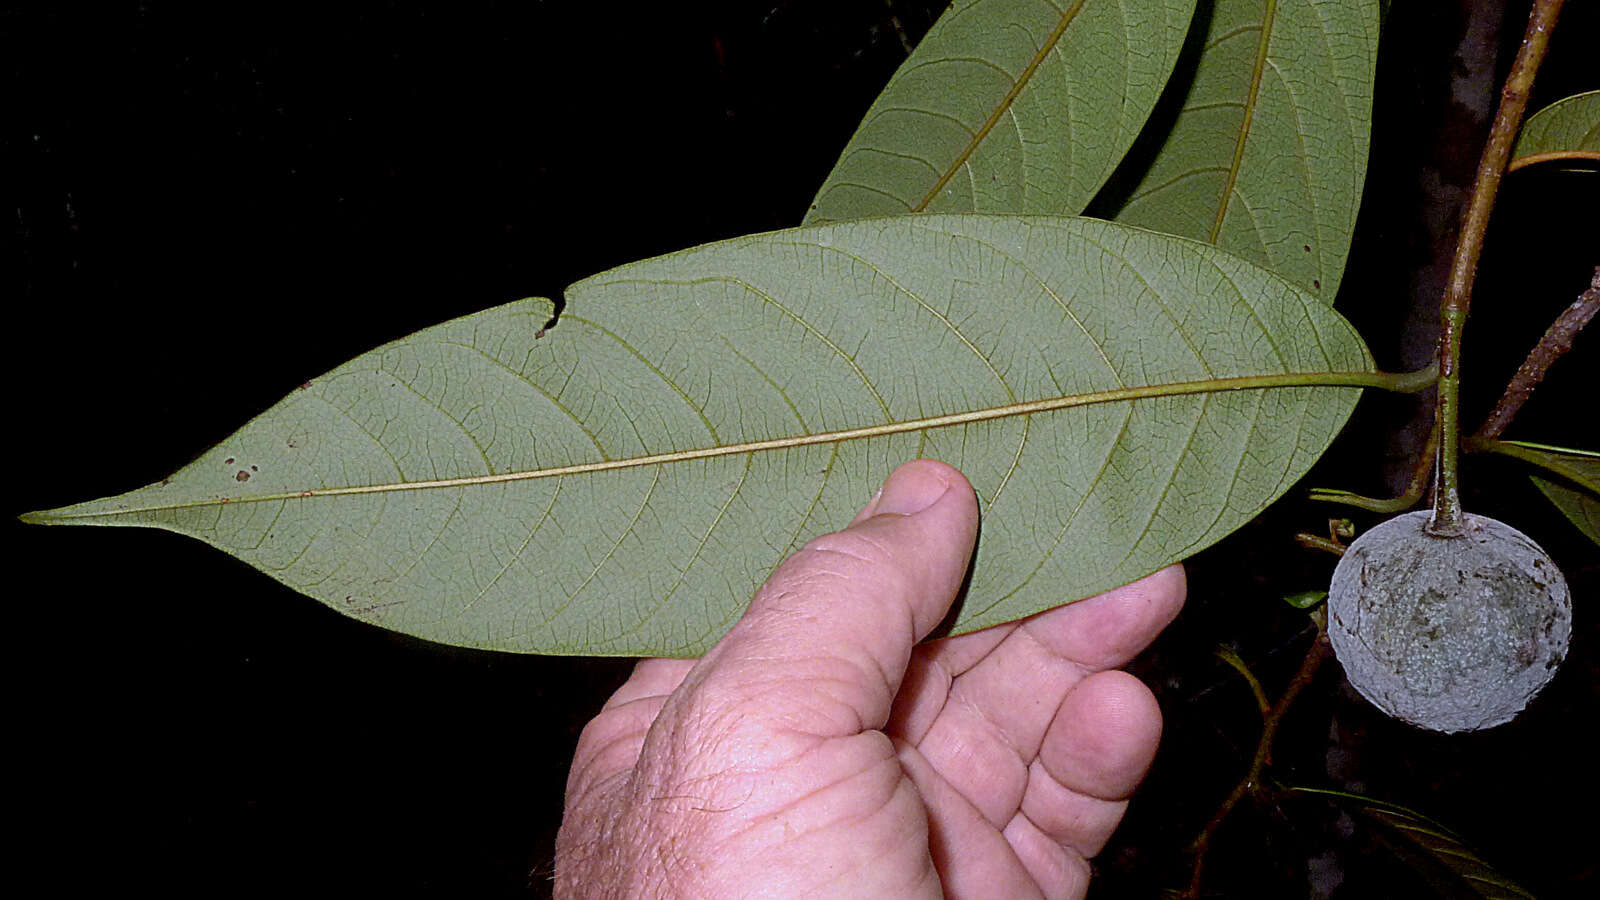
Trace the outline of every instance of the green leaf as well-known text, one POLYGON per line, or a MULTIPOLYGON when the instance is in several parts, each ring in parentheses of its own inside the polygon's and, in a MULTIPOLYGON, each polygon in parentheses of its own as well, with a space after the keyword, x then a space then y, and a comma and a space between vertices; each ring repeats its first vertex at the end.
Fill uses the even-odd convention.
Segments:
POLYGON ((1510 168, 1515 169, 1540 162, 1581 160, 1600 161, 1600 91, 1591 91, 1566 98, 1546 107, 1527 119, 1518 135, 1510 168))
POLYGON ((1600 452, 1517 441, 1494 440, 1472 437, 1464 440, 1463 446, 1471 452, 1487 452, 1510 457, 1535 466, 1572 482, 1578 487, 1595 494, 1600 494, 1600 452))
POLYGON ((1304 610, 1313 608, 1327 600, 1328 592, 1324 590, 1310 590, 1283 596, 1284 601, 1294 608, 1304 610))
POLYGON ((1464 440, 1463 447, 1474 452, 1487 452, 1510 457, 1535 466, 1554 477, 1530 476, 1535 485, 1580 531, 1600 545, 1600 452, 1517 441, 1491 440, 1471 437, 1464 440))
POLYGON ((1389 846, 1404 860, 1447 896, 1477 898, 1481 900, 1535 900, 1533 894, 1497 870, 1466 845, 1461 837, 1438 822, 1406 807, 1358 794, 1294 786, 1290 791, 1334 798, 1376 824, 1390 837, 1389 846))
POLYGON ((1531 480, 1539 491, 1569 519, 1575 527, 1597 544, 1600 544, 1600 498, 1593 493, 1576 489, 1563 482, 1531 475, 1531 480))
POLYGON ((1059 5, 1028 0, 969 0, 952 5, 939 19, 875 101, 817 195, 805 220, 808 224, 906 213, 943 212, 1078 214, 1109 177, 1147 119, 1177 59, 1195 4, 1194 0, 1070 0, 1059 5))
POLYGON ((30 515, 31 522, 158 526, 198 537, 345 613, 432 641, 521 652, 624 655, 696 655, 730 627, 772 566, 811 537, 845 525, 895 464, 927 455, 961 467, 977 488, 985 523, 958 631, 1009 621, 1132 581, 1219 540, 1282 494, 1326 448, 1358 399, 1354 385, 1384 386, 1356 332, 1332 310, 1273 275, 1200 243, 1088 219, 966 215, 868 220, 739 238, 617 268, 571 286, 559 324, 545 332, 552 303, 529 298, 428 329, 372 351, 307 384, 169 479, 118 497, 30 515))
POLYGON ((1216 0, 1186 96, 1171 130, 1116 215, 1115 220, 1208 241, 1270 269, 1331 303, 1337 292, 1349 249, 1364 181, 1371 124, 1372 91, 1378 35, 1378 12, 1375 0, 1216 0))

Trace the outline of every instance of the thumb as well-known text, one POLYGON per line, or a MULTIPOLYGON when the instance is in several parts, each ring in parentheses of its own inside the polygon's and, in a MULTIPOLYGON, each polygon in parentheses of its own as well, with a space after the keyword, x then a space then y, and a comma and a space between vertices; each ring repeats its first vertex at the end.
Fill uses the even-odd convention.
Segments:
POLYGON ((975 542, 979 511, 973 489, 957 469, 931 459, 900 465, 848 528, 815 539, 782 564, 759 590, 745 615, 704 659, 690 680, 736 704, 743 715, 780 721, 784 727, 823 737, 836 737, 884 727, 914 646, 944 617, 964 578, 975 542))

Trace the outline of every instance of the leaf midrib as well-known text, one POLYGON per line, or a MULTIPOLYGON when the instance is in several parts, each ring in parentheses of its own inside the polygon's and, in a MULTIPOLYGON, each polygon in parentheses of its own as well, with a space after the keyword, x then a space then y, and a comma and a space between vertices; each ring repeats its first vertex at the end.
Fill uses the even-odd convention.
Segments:
POLYGON ((847 429, 532 470, 419 481, 313 489, 77 512, 43 511, 22 515, 24 522, 46 524, 86 519, 123 517, 136 514, 236 504, 476 486, 575 475, 849 441, 1042 413, 1075 407, 1152 398, 1242 390, 1299 387, 1365 387, 1398 390, 1409 376, 1367 371, 1305 372, 1230 377, 1129 387, 1067 395, 922 418, 847 429))
POLYGON ((1253 117, 1265 69, 1272 32, 1275 22, 1277 0, 1267 0, 1261 26, 1254 66, 1239 132, 1237 136, 1232 157, 1218 203, 1217 212, 1207 239, 1209 243, 1216 244, 1231 203, 1231 196, 1241 168, 1243 156, 1253 122, 1253 117))
POLYGON ((1578 150, 1557 150, 1519 156, 1512 160, 1507 169, 1508 172, 1514 171, 1531 166, 1548 162, 1576 162, 1580 161, 1595 162, 1600 162, 1600 151, 1578 150))
POLYGON ((1025 68, 1015 83, 981 127, 976 131, 964 149, 947 168, 927 194, 910 209, 912 213, 925 212, 928 206, 944 189, 955 175, 961 169, 1026 87, 1042 62, 1053 50, 1087 0, 1077 0, 1072 6, 1062 13, 1061 20, 1025 68))

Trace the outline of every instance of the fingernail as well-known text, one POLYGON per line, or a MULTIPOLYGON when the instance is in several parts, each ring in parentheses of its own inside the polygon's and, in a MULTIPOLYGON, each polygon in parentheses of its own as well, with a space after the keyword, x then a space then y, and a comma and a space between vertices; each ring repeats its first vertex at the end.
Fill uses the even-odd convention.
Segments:
POLYGON ((905 465, 895 470, 882 488, 873 511, 874 515, 888 513, 904 515, 912 515, 933 506, 951 487, 948 483, 919 466, 905 465))

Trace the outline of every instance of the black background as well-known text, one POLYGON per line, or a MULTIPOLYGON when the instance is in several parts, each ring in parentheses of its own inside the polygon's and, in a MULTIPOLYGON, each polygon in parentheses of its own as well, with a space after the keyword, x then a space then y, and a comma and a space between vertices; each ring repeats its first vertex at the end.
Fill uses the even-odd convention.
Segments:
MULTIPOLYGON (((6 213, 16 210, 3 260, 12 451, 7 509, 14 513, 122 491, 166 476, 300 383, 375 345, 446 319, 562 286, 616 264, 716 239, 795 224, 863 111, 943 4, 794 2, 678 4, 403 2, 325 5, 150 2, 0 5, 6 213)), ((9 522, 11 727, 22 865, 74 895, 148 885, 168 895, 351 891, 359 896, 538 896, 544 891, 566 762, 579 727, 627 672, 627 661, 530 658, 456 650, 395 636, 346 619, 193 541, 135 530, 25 528, 9 522)), ((1422 735, 1366 710, 1329 666, 1287 728, 1277 767, 1286 781, 1362 789, 1442 818, 1542 897, 1590 896, 1593 876, 1594 550, 1501 464, 1474 463, 1468 505, 1514 521, 1567 565, 1579 606, 1573 655, 1555 683, 1515 725, 1459 739, 1422 735)), ((1239 649, 1273 689, 1294 667, 1308 634, 1276 596, 1324 583, 1333 559, 1295 550, 1290 534, 1318 528, 1330 511, 1294 498, 1193 563, 1190 610, 1138 667, 1164 701, 1170 736, 1125 829, 1101 859, 1100 896, 1149 896, 1184 879, 1175 858, 1246 764, 1256 735, 1248 698, 1210 654, 1218 642, 1239 649)), ((1475 158, 1475 138, 1429 132, 1427 109, 1449 106, 1448 40, 1430 13, 1399 4, 1385 36, 1371 182, 1341 306, 1394 365, 1406 272, 1418 264, 1416 160, 1427 141, 1453 140, 1475 158)), ((1468 348, 1485 371, 1470 420, 1599 260, 1593 179, 1532 171, 1511 176, 1492 236, 1468 348)), ((1336 808, 1298 801, 1242 813, 1213 860, 1218 896, 1301 896, 1320 856, 1346 879, 1336 896, 1424 896, 1427 889, 1336 808)), ((1583 344, 1509 436, 1592 445, 1594 349, 1583 344)), ((1408 407, 1390 399, 1365 406, 1312 482, 1379 492, 1382 433, 1408 407)), ((1534 105, 1595 84, 1593 5, 1572 3, 1534 105)))

